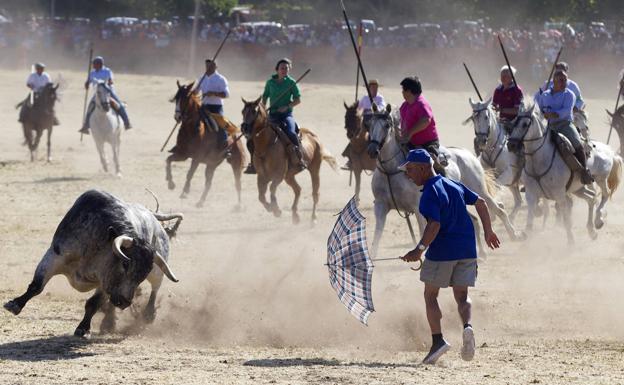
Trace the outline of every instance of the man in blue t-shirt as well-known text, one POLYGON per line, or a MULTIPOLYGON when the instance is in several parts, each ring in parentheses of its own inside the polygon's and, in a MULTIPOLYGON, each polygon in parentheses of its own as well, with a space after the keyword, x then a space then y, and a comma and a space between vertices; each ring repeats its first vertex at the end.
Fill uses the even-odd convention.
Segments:
POLYGON ((400 167, 415 184, 423 187, 418 210, 428 220, 422 236, 416 248, 401 258, 408 263, 420 260, 424 251, 428 250, 422 267, 420 278, 425 284, 424 294, 427 318, 431 329, 433 342, 429 353, 422 362, 426 364, 433 364, 451 347, 443 338, 440 321, 442 316, 437 300, 439 289, 452 286, 459 313, 464 325, 461 356, 465 361, 473 360, 475 349, 474 331, 471 325, 471 301, 468 295, 468 286, 474 286, 477 275, 477 259, 475 233, 471 218, 465 205, 474 205, 481 220, 487 245, 492 249, 500 247, 500 241, 492 229, 489 212, 485 201, 475 193, 460 183, 448 179, 435 173, 432 160, 428 152, 422 149, 416 149, 409 152, 406 162, 400 167))

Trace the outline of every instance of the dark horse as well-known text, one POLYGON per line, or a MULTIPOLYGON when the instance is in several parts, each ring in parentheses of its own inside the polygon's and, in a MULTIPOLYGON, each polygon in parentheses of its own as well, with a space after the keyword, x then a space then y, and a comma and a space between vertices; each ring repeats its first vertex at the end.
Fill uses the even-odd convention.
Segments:
POLYGON ((16 109, 21 107, 25 109, 22 116, 22 123, 25 140, 24 144, 29 146, 31 161, 35 160, 38 146, 44 130, 47 129, 47 161, 51 162, 51 136, 55 118, 54 108, 57 98, 57 90, 59 86, 49 83, 39 91, 33 94, 33 101, 32 106, 27 100, 17 104, 16 109))
MULTIPOLYGON (((171 168, 171 162, 184 161, 191 157, 191 165, 187 173, 186 180, 181 198, 186 198, 190 190, 191 179, 200 163, 206 164, 204 190, 196 207, 202 207, 210 189, 215 169, 225 159, 223 150, 218 145, 218 126, 213 119, 202 120, 200 112, 201 105, 199 94, 193 90, 194 82, 184 86, 177 82, 178 90, 172 101, 176 103, 175 120, 181 123, 175 147, 171 150, 172 154, 166 159, 166 178, 169 189, 173 190, 176 186, 172 179, 171 168)), ((237 209, 241 204, 241 179, 243 168, 246 162, 243 144, 228 135, 228 143, 231 147, 231 156, 228 160, 232 167, 234 174, 238 200, 237 209)))
POLYGON ((347 137, 350 140, 345 153, 349 158, 352 170, 355 176, 355 196, 359 197, 361 182, 361 173, 366 170, 373 171, 376 166, 376 160, 370 157, 367 151, 369 132, 364 126, 362 113, 358 109, 358 102, 350 106, 343 102, 345 109, 345 126, 347 137))

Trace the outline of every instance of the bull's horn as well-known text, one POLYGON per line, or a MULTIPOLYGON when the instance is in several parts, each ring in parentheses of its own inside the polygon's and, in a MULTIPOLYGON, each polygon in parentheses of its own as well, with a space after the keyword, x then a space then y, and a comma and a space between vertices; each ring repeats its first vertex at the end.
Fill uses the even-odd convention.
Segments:
POLYGON ((156 252, 154 256, 154 264, 159 267, 162 272, 172 281, 175 282, 179 282, 179 281, 171 270, 169 266, 162 256, 157 252, 156 252))
POLYGON ((153 214, 157 220, 162 221, 167 221, 175 219, 180 219, 180 220, 184 219, 184 217, 182 213, 173 213, 169 214, 157 213, 153 213, 153 214))
POLYGON ((133 243, 133 238, 130 237, 125 235, 120 235, 115 238, 113 242, 113 252, 117 257, 130 261, 130 258, 125 255, 121 249, 121 247, 130 247, 133 243))

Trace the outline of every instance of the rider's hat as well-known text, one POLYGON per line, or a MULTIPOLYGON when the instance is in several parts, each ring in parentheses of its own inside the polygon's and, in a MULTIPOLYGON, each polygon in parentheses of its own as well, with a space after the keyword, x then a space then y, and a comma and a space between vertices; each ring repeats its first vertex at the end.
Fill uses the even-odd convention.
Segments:
POLYGON ((501 67, 500 72, 501 73, 505 71, 509 71, 510 68, 513 75, 515 75, 517 71, 515 67, 511 66, 509 66, 505 65, 501 67))
POLYGON ((399 170, 406 171, 407 164, 411 163, 432 164, 432 159, 428 151, 420 148, 418 149, 414 149, 409 152, 405 162, 398 167, 399 170))
POLYGON ((378 80, 376 79, 370 79, 368 82, 369 87, 371 85, 375 85, 379 86, 380 84, 378 80))
POLYGON ((44 63, 38 62, 34 64, 35 69, 36 68, 39 68, 44 69, 46 67, 44 63))
POLYGON ((104 64, 104 60, 102 56, 96 56, 93 60, 94 65, 96 63, 104 64))

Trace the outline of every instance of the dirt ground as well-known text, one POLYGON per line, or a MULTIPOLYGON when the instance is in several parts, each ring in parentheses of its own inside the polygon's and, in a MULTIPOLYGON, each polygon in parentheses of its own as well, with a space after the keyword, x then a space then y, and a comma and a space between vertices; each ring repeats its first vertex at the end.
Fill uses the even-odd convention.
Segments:
MULTIPOLYGON (((186 215, 173 246, 170 264, 181 282, 165 282, 161 290, 157 318, 151 326, 136 326, 131 309, 119 313, 119 334, 99 335, 100 316, 94 319, 92 338, 84 340, 71 336, 82 316, 87 295, 73 291, 63 277, 54 277, 41 296, 32 300, 19 316, 0 311, 0 384, 202 384, 206 383, 375 384, 387 383, 458 384, 624 384, 624 315, 620 302, 624 294, 622 248, 624 198, 620 190, 609 204, 610 215, 597 240, 591 242, 584 228, 585 207, 575 203, 576 245, 568 245, 563 231, 551 219, 543 230, 540 226, 526 242, 511 242, 499 222, 494 223, 504 243, 501 249, 490 253, 480 262, 478 285, 471 293, 478 350, 474 362, 460 360, 461 328, 450 291, 442 292, 443 329, 453 348, 436 366, 419 366, 430 342, 419 277, 402 262, 377 263, 373 287, 376 309, 365 328, 348 314, 329 285, 325 266, 326 242, 337 213, 353 194, 345 171, 333 172, 326 164, 322 166, 319 221, 313 228, 309 223, 311 200, 309 176, 299 175, 304 189, 301 202, 302 225, 292 226, 288 210, 293 195, 286 185, 280 186, 278 200, 285 212, 282 218, 273 218, 258 202, 254 176, 243 177, 243 210, 236 213, 232 172, 225 163, 218 170, 205 208, 194 207, 203 186, 203 171, 198 169, 189 200, 178 199, 188 164, 174 165, 175 191, 166 190, 164 167, 166 154, 158 151, 173 124, 173 105, 167 102, 176 89, 175 78, 117 75, 117 89, 127 103, 135 128, 122 134, 122 180, 102 172, 91 136, 80 141, 83 75, 66 72, 58 115, 62 123, 53 133, 53 161, 30 163, 13 107, 25 94, 25 73, 0 70, 0 117, 2 137, 0 144, 0 250, 0 297, 3 302, 23 293, 62 216, 81 193, 90 188, 103 188, 126 200, 155 206, 145 187, 159 195, 162 211, 181 211, 186 215)), ((307 84, 302 86, 303 104, 295 110, 299 123, 316 131, 327 148, 338 158, 346 142, 342 101, 353 99, 353 87, 307 84)), ((425 83, 425 94, 432 104, 444 144, 472 148, 472 127, 459 124, 469 114, 468 93, 435 92, 425 83)), ((391 213, 381 246, 381 256, 398 256, 411 247, 407 228, 397 215, 391 213)), ((231 82, 232 97, 225 104, 226 115, 239 124, 242 96, 249 99, 259 96, 262 83, 231 82)), ((604 110, 614 104, 607 94, 604 99, 588 99, 590 123, 595 137, 605 141, 607 133, 604 110)), ((374 227, 369 177, 363 178, 362 211, 369 219, 369 238, 374 227)), ((399 87, 390 83, 381 90, 394 105, 401 102, 399 87)), ((136 304, 144 303, 150 287, 146 285, 136 304)), ((523 229, 526 210, 515 221, 523 229)), ((510 196, 503 191, 500 198, 509 204, 510 196)))

